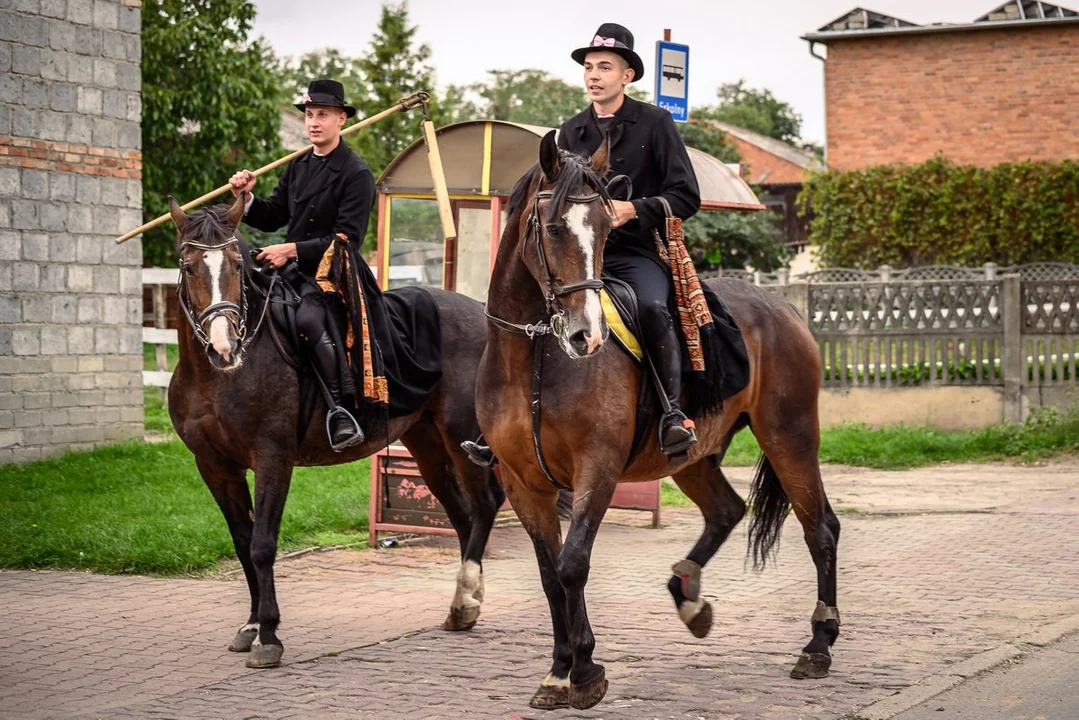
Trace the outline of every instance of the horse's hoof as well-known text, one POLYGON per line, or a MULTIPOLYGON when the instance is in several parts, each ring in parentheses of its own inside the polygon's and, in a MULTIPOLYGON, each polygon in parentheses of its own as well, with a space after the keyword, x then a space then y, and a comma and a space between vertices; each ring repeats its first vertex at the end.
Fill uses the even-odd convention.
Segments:
POLYGON ((239 630, 228 648, 229 652, 235 652, 242 653, 249 652, 255 639, 258 635, 258 627, 248 630, 239 630))
POLYGON ((686 625, 695 638, 703 638, 707 636, 713 625, 713 613, 711 604, 706 601, 697 615, 686 625))
POLYGON ((448 631, 466 631, 471 629, 476 625, 480 612, 480 605, 457 608, 451 607, 449 614, 443 624, 442 629, 448 631))
POLYGON ((283 653, 283 646, 279 645, 265 645, 259 644, 252 646, 250 655, 245 664, 247 668, 262 669, 272 668, 278 666, 283 653))
POLYGON ((570 688, 567 686, 551 686, 541 685, 530 701, 529 704, 531 708, 543 710, 551 710, 570 707, 571 702, 570 697, 570 688))
POLYGON ((582 710, 591 708, 599 703, 603 698, 608 690, 609 684, 605 676, 605 671, 601 667, 599 674, 594 678, 584 683, 571 685, 569 694, 570 704, 574 709, 582 710))
POLYGON ((794 679, 818 679, 828 677, 832 659, 830 655, 819 653, 807 653, 803 652, 789 676, 794 679))

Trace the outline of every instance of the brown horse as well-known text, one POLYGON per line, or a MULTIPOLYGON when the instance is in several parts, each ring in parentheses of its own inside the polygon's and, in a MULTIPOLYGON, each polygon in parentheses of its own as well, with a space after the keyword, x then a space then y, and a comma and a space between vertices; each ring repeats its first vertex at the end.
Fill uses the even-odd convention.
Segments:
POLYGON ((553 665, 531 702, 533 707, 590 707, 600 701, 608 688, 604 668, 592 660, 595 641, 587 615, 584 594, 594 540, 617 482, 647 481, 669 475, 704 514, 704 531, 687 557, 676 564, 668 584, 680 617, 696 637, 705 637, 712 624, 712 608, 700 595, 700 571, 746 513, 746 504, 724 477, 718 466, 735 433, 749 426, 764 450, 749 499, 753 514, 749 535, 756 565, 763 566, 776 541, 792 504, 819 575, 816 609, 812 614, 812 635, 790 675, 797 678, 826 676, 831 662, 830 647, 838 637, 839 617, 836 607, 836 551, 840 525, 825 496, 818 463, 819 432, 817 402, 822 371, 815 342, 795 311, 780 299, 739 280, 723 280, 711 285, 730 309, 743 333, 751 364, 748 386, 724 402, 721 414, 697 419, 698 442, 686 456, 672 460, 661 452, 655 426, 637 454, 630 458, 641 372, 631 357, 606 343, 607 325, 599 312, 594 280, 601 275, 604 242, 611 226, 601 179, 607 171, 607 149, 602 147, 590 161, 558 151, 552 132, 541 143, 540 163, 522 178, 513 192, 489 292, 490 324, 477 387, 476 406, 481 429, 502 466, 502 480, 509 500, 532 539, 552 618, 554 638, 553 665), (575 490, 571 521, 564 545, 556 509, 557 490, 552 480, 575 490), (533 403, 533 357, 542 362, 540 403, 533 403), (533 404, 541 407, 541 423, 534 446, 533 404), (550 480, 535 449, 540 445, 546 458, 550 480))
POLYGON ((181 274, 177 298, 190 324, 179 331, 179 360, 169 387, 169 411, 176 431, 193 454, 202 477, 224 515, 249 586, 251 603, 249 620, 238 630, 229 650, 251 653, 246 666, 261 668, 277 666, 284 648, 276 633, 280 618, 273 577, 279 528, 294 466, 344 464, 371 455, 390 441, 400 440, 413 454, 426 483, 445 508, 458 537, 462 555, 456 594, 444 627, 451 630, 469 629, 477 621, 483 594, 482 557, 493 522, 505 495, 491 471, 469 463, 459 444, 479 433, 473 406, 476 372, 484 343, 484 320, 480 304, 462 295, 432 289, 441 320, 443 371, 441 380, 424 405, 406 417, 390 418, 387 438, 372 438, 339 454, 331 450, 324 427, 326 407, 320 402, 301 442, 297 437, 301 402, 299 374, 283 359, 270 335, 264 313, 267 279, 252 268, 246 246, 236 233, 244 207, 243 193, 232 206, 223 205, 187 215, 171 200, 171 215, 177 226, 181 274), (245 477, 248 468, 255 473, 254 506, 245 477))

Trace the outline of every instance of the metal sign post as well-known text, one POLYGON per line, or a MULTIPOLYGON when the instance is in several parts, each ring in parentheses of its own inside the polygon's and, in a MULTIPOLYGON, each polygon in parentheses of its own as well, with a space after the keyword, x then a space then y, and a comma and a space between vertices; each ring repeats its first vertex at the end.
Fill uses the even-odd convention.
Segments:
POLYGON ((670 42, 670 31, 664 30, 665 40, 656 42, 655 85, 655 104, 671 113, 676 122, 687 122, 689 118, 688 97, 688 71, 689 49, 688 45, 681 45, 670 42))

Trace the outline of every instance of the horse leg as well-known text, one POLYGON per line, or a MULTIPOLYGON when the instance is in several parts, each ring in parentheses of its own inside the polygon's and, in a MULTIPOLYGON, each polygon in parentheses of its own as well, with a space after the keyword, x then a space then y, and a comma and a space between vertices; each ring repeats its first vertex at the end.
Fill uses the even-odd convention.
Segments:
POLYGON ((462 561, 457 577, 457 590, 448 616, 442 627, 447 630, 468 630, 477 623, 483 595, 482 586, 482 571, 479 563, 466 560, 468 546, 473 530, 469 501, 465 497, 454 471, 455 467, 438 428, 432 422, 421 420, 412 426, 401 439, 412 454, 427 486, 443 506, 458 538, 462 561))
POLYGON ((570 642, 566 615, 567 597, 558 573, 559 555, 562 549, 560 524, 557 512, 557 492, 538 484, 548 482, 541 478, 536 485, 527 486, 503 464, 502 479, 511 504, 532 542, 538 565, 542 587, 548 602, 551 617, 554 643, 551 668, 530 701, 530 706, 537 709, 551 710, 570 706, 570 676, 573 663, 573 654, 570 642))
POLYGON ((293 466, 291 460, 278 453, 261 452, 256 455, 255 480, 255 516, 251 549, 251 559, 256 572, 260 592, 257 618, 258 622, 258 636, 252 643, 250 656, 245 664, 250 668, 269 668, 279 666, 284 647, 276 633, 280 620, 274 577, 274 569, 280 525, 291 481, 293 466))
POLYGON ((453 443, 450 453, 457 476, 468 496, 471 512, 471 529, 462 556, 462 565, 458 573, 456 593, 443 629, 452 631, 469 629, 475 625, 485 593, 482 560, 497 514, 505 495, 494 474, 489 468, 482 468, 472 463, 460 448, 459 443, 453 443))
POLYGON ((573 708, 583 710, 598 704, 606 693, 608 686, 604 667, 593 662, 592 656, 595 646, 595 640, 587 614, 584 592, 590 569, 590 558, 597 533, 616 486, 616 482, 610 478, 602 479, 575 481, 575 496, 570 527, 558 563, 558 578, 566 592, 568 617, 573 660, 571 673, 570 703, 573 708))
POLYGON ((725 478, 721 470, 708 457, 676 473, 673 478, 678 486, 701 510, 705 524, 702 534, 688 555, 673 566, 668 589, 674 600, 679 616, 696 638, 704 638, 712 628, 713 616, 711 605, 700 596, 701 570, 713 556, 745 514, 745 503, 725 478))
POLYGON ((207 486, 224 515, 239 561, 243 569, 251 597, 251 606, 248 620, 237 632, 228 649, 233 652, 248 652, 258 633, 259 586, 256 571, 251 559, 251 543, 253 531, 253 508, 244 468, 217 457, 196 456, 196 464, 207 486))
POLYGON ((755 425, 754 430, 765 454, 754 481, 752 504, 754 516, 750 534, 751 543, 756 537, 755 553, 758 559, 778 537, 789 502, 802 526, 805 540, 817 570, 818 590, 816 607, 811 617, 812 638, 804 648, 791 674, 794 679, 822 678, 828 675, 832 659, 830 649, 839 635, 840 616, 837 606, 836 558, 840 524, 827 499, 821 478, 818 459, 819 435, 816 422, 804 432, 790 431, 791 423, 771 423, 769 430, 761 433, 755 425))

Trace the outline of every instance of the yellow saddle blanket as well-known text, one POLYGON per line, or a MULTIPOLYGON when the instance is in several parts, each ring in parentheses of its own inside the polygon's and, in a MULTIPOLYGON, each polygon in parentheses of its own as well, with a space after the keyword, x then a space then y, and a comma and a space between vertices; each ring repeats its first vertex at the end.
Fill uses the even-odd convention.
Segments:
POLYGON ((639 341, 623 318, 617 306, 604 288, 600 293, 601 306, 607 323, 618 344, 638 362, 643 361, 643 350, 639 341))

